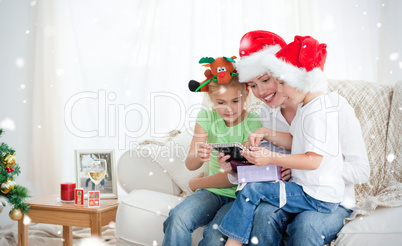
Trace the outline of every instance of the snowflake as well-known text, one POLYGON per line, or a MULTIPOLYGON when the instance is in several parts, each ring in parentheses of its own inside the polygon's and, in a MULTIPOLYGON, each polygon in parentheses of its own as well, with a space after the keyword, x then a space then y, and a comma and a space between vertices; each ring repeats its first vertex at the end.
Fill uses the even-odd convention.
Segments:
POLYGON ((25 225, 29 225, 31 223, 31 219, 26 215, 25 215, 23 220, 23 224, 25 225))
POLYGON ((245 201, 247 202, 251 199, 248 198, 246 198, 245 201))
POLYGON ((95 246, 104 245, 100 239, 96 237, 92 237, 90 238, 86 238, 81 241, 79 245, 82 246, 95 246))
POLYGON ((381 23, 377 23, 377 27, 380 28, 382 27, 382 24, 381 23))
POLYGON ((13 119, 6 117, 8 118, 6 118, 2 121, 0 123, 0 127, 5 129, 7 130, 14 131, 15 129, 15 124, 14 120, 11 120, 13 119))
POLYGON ((149 172, 149 176, 153 176, 154 173, 153 172, 149 172))
POLYGON ((19 68, 25 67, 24 66, 24 59, 19 57, 19 59, 18 57, 15 61, 16 66, 19 68))
POLYGON ((393 61, 397 60, 399 56, 399 54, 395 52, 391 54, 390 53, 389 59, 393 61))
POLYGON ((257 245, 259 242, 258 238, 254 236, 254 237, 251 238, 251 243, 257 245))
POLYGON ((392 153, 390 153, 387 157, 388 162, 390 162, 390 163, 395 159, 395 155, 392 153))
POLYGON ((213 229, 217 230, 218 228, 218 224, 214 224, 213 227, 213 229))

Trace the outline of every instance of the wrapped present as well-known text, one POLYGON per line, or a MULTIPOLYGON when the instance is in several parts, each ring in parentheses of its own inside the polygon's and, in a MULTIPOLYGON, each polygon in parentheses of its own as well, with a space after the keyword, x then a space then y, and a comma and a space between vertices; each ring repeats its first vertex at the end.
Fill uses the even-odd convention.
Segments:
POLYGON ((237 166, 238 179, 239 183, 259 182, 268 181, 276 181, 280 179, 281 179, 281 168, 282 167, 271 164, 267 164, 269 165, 260 166, 252 165, 241 166, 237 166))

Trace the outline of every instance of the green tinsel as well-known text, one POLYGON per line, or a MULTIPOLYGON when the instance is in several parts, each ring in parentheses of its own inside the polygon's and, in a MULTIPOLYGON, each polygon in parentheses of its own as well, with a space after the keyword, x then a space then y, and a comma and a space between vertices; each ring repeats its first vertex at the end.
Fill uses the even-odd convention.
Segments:
MULTIPOLYGON (((28 193, 30 193, 26 187, 15 185, 14 186, 13 190, 6 194, 0 193, 0 197, 5 197, 10 205, 14 208, 19 209, 25 214, 27 214, 29 210, 29 205, 23 202, 30 197, 28 193)), ((19 164, 15 162, 15 164, 12 168, 15 170, 10 173, 6 171, 6 167, 2 164, 0 164, 0 184, 5 183, 9 180, 14 182, 14 177, 19 175, 21 172, 19 164)), ((5 155, 9 154, 13 155, 15 154, 15 150, 11 148, 5 143, 1 143, 0 148, 0 159, 2 159, 5 155)), ((4 130, 0 128, 0 138, 4 131, 4 130)))

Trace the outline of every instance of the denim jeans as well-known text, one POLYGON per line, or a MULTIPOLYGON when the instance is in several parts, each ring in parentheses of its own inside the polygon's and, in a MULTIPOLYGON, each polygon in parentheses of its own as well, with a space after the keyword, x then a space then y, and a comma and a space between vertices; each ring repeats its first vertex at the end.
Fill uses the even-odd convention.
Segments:
MULTIPOLYGON (((254 211, 259 204, 264 201, 278 207, 279 205, 279 182, 258 182, 256 183, 248 183, 240 192, 231 208, 222 221, 222 222, 218 229, 225 235, 243 243, 248 243, 253 222, 254 211)), ((286 187, 286 192, 287 202, 281 209, 288 213, 299 213, 305 211, 315 211, 323 213, 330 213, 338 207, 339 203, 330 203, 317 200, 308 195, 303 191, 302 187, 292 182, 284 182, 286 187)))
MULTIPOLYGON (((348 217, 353 211, 340 206, 331 213, 322 213, 314 211, 305 211, 298 214, 287 213, 282 210, 277 211, 277 207, 265 202, 260 203, 255 211, 254 216, 253 224, 250 236, 251 241, 256 242, 260 245, 280 246, 284 245, 283 236, 287 236, 287 245, 290 246, 298 245, 302 246, 307 245, 322 245, 330 243, 336 236, 343 226, 343 220, 348 217)), ((251 243, 248 245, 255 245, 251 243)))
POLYGON ((227 236, 223 235, 218 229, 218 227, 226 214, 230 209, 234 201, 234 198, 233 201, 226 203, 216 214, 212 221, 204 228, 203 237, 199 244, 199 246, 224 246, 226 242, 227 238, 227 236))
POLYGON ((201 189, 196 192, 187 198, 173 209, 170 212, 168 217, 163 224, 163 230, 165 234, 163 244, 161 245, 172 246, 178 246, 180 245, 187 246, 191 245, 191 233, 199 227, 209 224, 214 218, 217 212, 225 205, 234 201, 233 198, 217 195, 205 189, 201 189))

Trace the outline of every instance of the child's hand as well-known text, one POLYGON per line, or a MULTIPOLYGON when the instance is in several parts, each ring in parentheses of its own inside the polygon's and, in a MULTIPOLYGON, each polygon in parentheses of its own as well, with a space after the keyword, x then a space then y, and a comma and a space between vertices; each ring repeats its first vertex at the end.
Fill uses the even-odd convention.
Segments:
POLYGON ((230 155, 226 155, 223 153, 220 152, 217 154, 218 164, 221 168, 223 171, 228 173, 232 172, 232 168, 230 162, 227 162, 227 161, 230 157, 230 155))
POLYGON ((201 143, 199 146, 199 148, 197 150, 197 154, 201 161, 202 162, 206 162, 210 161, 210 156, 212 152, 213 149, 211 145, 205 143, 201 143))
POLYGON ((198 181, 202 178, 203 178, 204 174, 204 172, 201 172, 198 176, 191 178, 189 182, 189 187, 194 193, 197 189, 202 188, 198 185, 198 181))
POLYGON ((273 152, 265 148, 259 147, 250 147, 250 150, 252 151, 246 151, 242 150, 241 153, 249 162, 254 164, 258 166, 264 166, 262 165, 270 164, 271 160, 270 158, 273 156, 273 152))
POLYGON ((281 180, 284 181, 288 181, 291 177, 291 170, 290 168, 282 167, 281 170, 281 180))
POLYGON ((250 146, 257 147, 261 145, 261 142, 264 138, 266 129, 264 128, 260 128, 249 134, 248 139, 250 146))

